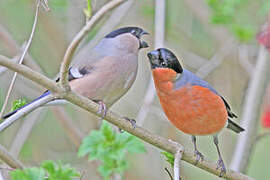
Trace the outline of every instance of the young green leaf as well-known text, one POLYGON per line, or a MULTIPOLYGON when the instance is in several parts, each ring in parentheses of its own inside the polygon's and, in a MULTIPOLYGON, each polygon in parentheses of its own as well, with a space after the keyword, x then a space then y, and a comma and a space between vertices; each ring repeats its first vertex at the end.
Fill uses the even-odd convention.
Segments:
POLYGON ((42 163, 41 167, 45 169, 43 170, 46 170, 48 175, 48 180, 59 180, 57 179, 66 180, 71 180, 76 177, 79 177, 80 175, 76 170, 72 168, 68 165, 64 165, 59 162, 57 163, 52 162, 54 161, 46 161, 42 163))
POLYGON ((166 152, 161 152, 161 154, 162 154, 166 157, 166 161, 171 164, 172 168, 174 165, 174 155, 170 153, 166 152))
POLYGON ((11 176, 11 180, 44 180, 45 176, 45 171, 41 168, 29 168, 22 170, 18 169, 13 171, 11 171, 10 176, 11 176))
POLYGON ((146 152, 144 145, 140 141, 139 139, 130 134, 126 132, 122 133, 118 133, 114 131, 110 124, 104 121, 99 131, 94 130, 90 132, 90 134, 86 137, 84 139, 79 149, 78 154, 80 157, 88 154, 90 161, 95 159, 101 161, 101 164, 98 169, 101 175, 107 180, 113 173, 121 174, 127 169, 128 165, 127 160, 126 162, 126 157, 128 153, 141 153, 146 152))
POLYGON ((87 9, 85 9, 83 10, 86 17, 86 19, 90 19, 90 18, 92 15, 92 11, 91 0, 86 0, 87 2, 87 9))
POLYGON ((11 177, 11 180, 72 180, 75 178, 80 176, 80 175, 76 170, 72 168, 68 165, 62 165, 60 162, 56 163, 52 162, 54 161, 46 161, 44 162, 43 162, 40 168, 35 168, 37 167, 32 168, 28 168, 21 170, 17 170, 13 171, 10 173, 11 177))
POLYGON ((18 99, 14 101, 13 100, 11 111, 17 110, 18 109, 23 106, 27 104, 26 99, 24 98, 22 99, 18 99))

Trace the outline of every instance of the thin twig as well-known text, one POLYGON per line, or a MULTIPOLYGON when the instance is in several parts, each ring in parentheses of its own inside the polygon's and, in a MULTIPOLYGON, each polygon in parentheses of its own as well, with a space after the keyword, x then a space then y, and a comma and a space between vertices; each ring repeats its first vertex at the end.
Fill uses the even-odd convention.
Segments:
MULTIPOLYGON (((165 13, 166 5, 166 1, 164 0, 156 0, 155 3, 155 49, 159 48, 164 46, 165 28, 165 23, 166 11, 165 13)), ((136 118, 137 122, 138 125, 142 125, 149 111, 151 105, 154 100, 155 94, 155 89, 154 82, 151 74, 150 76, 147 90, 144 97, 142 105, 140 109, 136 118)))
POLYGON ((270 68, 270 62, 267 58, 267 50, 262 46, 260 46, 259 52, 256 65, 253 69, 253 73, 251 79, 245 98, 245 103, 244 103, 241 121, 241 126, 246 130, 239 135, 233 156, 230 166, 233 169, 240 172, 245 172, 249 161, 250 153, 252 150, 252 141, 254 140, 251 138, 256 136, 258 128, 257 128, 259 118, 260 110, 261 105, 263 100, 263 96, 266 89, 267 81, 268 76, 267 75, 270 68))
MULTIPOLYGON (((22 55, 19 60, 19 64, 23 64, 22 63, 27 52, 29 48, 33 38, 37 23, 39 10, 40 4, 40 0, 37 0, 37 3, 36 8, 34 21, 31 33, 29 39, 23 52, 22 55)), ((5 100, 0 113, 0 118, 1 118, 5 110, 9 100, 11 94, 16 80, 17 74, 17 72, 14 73, 14 74, 8 90, 5 100)))
MULTIPOLYGON (((54 83, 52 87, 51 82, 52 81, 45 77, 41 74, 33 71, 29 68, 28 68, 23 65, 14 63, 9 60, 3 56, 0 55, 0 65, 4 66, 16 71, 26 77, 43 86, 48 89, 53 88, 55 91, 57 96, 61 97, 78 106, 88 111, 93 113, 98 116, 102 115, 98 114, 99 106, 94 102, 90 100, 83 96, 77 94, 71 91, 67 92, 63 91, 63 89, 54 83), (40 79, 44 80, 41 83, 40 79)), ((138 126, 134 129, 131 124, 124 119, 120 116, 110 110, 108 110, 105 120, 132 134, 149 143, 156 147, 168 152, 175 154, 179 148, 179 147, 167 139, 152 133, 145 129, 138 126)), ((198 163, 196 166, 209 172, 218 176, 220 173, 216 168, 216 163, 208 161, 206 158, 204 161, 198 163)), ((240 173, 230 170, 229 169, 223 177, 230 180, 252 180, 252 178, 240 173)), ((185 149, 182 159, 187 162, 194 165, 196 164, 196 159, 192 150, 185 149)))
POLYGON ((96 23, 99 20, 103 17, 105 13, 116 7, 122 3, 126 1, 127 0, 114 0, 112 1, 111 1, 106 4, 94 15, 92 17, 82 29, 77 34, 73 39, 66 51, 63 59, 61 64, 60 71, 60 83, 65 89, 69 89, 68 79, 67 75, 68 73, 68 69, 72 59, 72 57, 77 47, 81 41, 85 36, 91 29, 96 23))
POLYGON ((182 155, 183 151, 182 149, 178 149, 176 153, 175 152, 174 163, 174 178, 175 180, 179 180, 180 178, 180 160, 182 159, 182 155))
MULTIPOLYGON (((1 40, 5 42, 4 44, 7 48, 7 49, 11 55, 12 56, 18 56, 13 58, 17 61, 15 62, 19 61, 18 55, 18 52, 22 52, 20 45, 14 40, 12 36, 5 27, 0 24, 0 36, 1 40)), ((24 64, 32 68, 33 69, 38 71, 41 72, 42 70, 40 67, 32 57, 27 53, 24 59, 23 64, 24 64)), ((2 66, 0 69, 0 76, 5 70, 2 69, 2 66)))
MULTIPOLYGON (((83 47, 80 51, 84 50, 85 51, 89 51, 89 49, 92 49, 108 31, 108 30, 112 29, 120 23, 123 18, 127 13, 134 3, 134 0, 127 0, 127 1, 115 9, 110 16, 98 31, 94 38, 83 47)), ((83 44, 82 42, 81 44, 83 44)))
POLYGON ((1 145, 0 146, 0 159, 4 161, 9 167, 13 168, 17 168, 21 169, 25 167, 24 166, 20 161, 15 158, 1 145))
POLYGON ((24 65, 21 65, 17 63, 12 62, 10 59, 2 55, 0 55, 0 63, 1 65, 10 69, 21 74, 27 78, 30 79, 40 85, 54 92, 61 90, 56 84, 54 80, 49 79, 45 76, 35 71, 24 65))
POLYGON ((174 180, 170 172, 166 166, 165 170, 168 174, 171 180, 174 180))
POLYGON ((9 126, 17 120, 22 117, 28 114, 39 107, 43 106, 43 105, 48 103, 49 102, 50 102, 57 98, 53 95, 52 94, 48 95, 39 100, 34 102, 20 110, 0 124, 0 132, 7 128, 9 126))

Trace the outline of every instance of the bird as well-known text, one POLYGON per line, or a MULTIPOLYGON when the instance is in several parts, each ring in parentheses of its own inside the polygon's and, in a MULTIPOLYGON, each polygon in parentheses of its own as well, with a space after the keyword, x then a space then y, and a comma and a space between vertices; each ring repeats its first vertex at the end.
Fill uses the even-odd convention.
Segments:
MULTIPOLYGON (((91 49, 82 49, 74 58, 73 63, 69 69, 68 77, 71 90, 92 100, 99 104, 99 113, 103 112, 102 119, 106 114, 107 108, 114 104, 119 99, 128 91, 134 82, 137 74, 138 64, 138 54, 141 49, 149 47, 147 43, 141 39, 143 35, 149 34, 148 32, 139 27, 132 27, 128 26, 117 29, 111 32, 101 39, 97 45, 91 49)), ((31 102, 14 111, 11 112, 3 116, 3 119, 8 118, 32 103, 40 100, 50 94, 52 93, 48 90, 31 102)), ((55 81, 58 82, 59 78, 55 81)))
POLYGON ((204 159, 204 157, 202 153, 198 151, 196 140, 196 136, 200 136, 209 135, 213 136, 214 143, 217 149, 219 158, 217 162, 217 170, 220 170, 220 176, 223 176, 226 172, 226 168, 220 152, 218 137, 219 132, 226 127, 237 133, 244 131, 244 129, 230 119, 237 117, 232 111, 228 103, 207 81, 203 80, 190 71, 182 67, 175 54, 170 50, 166 48, 160 48, 150 52, 147 54, 150 64, 156 90, 161 105, 167 117, 176 128, 185 133, 191 135, 194 148, 194 155, 196 156, 196 160, 195 164, 204 159))

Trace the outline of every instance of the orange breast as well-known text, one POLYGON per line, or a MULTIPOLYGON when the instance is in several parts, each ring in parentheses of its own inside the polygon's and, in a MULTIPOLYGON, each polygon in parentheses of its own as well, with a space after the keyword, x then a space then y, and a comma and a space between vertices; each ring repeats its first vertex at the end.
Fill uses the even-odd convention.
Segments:
MULTIPOLYGON (((158 95, 162 106, 168 118, 177 128, 185 133, 193 135, 207 135, 216 133, 220 131, 226 124, 228 116, 225 106, 221 98, 217 95, 208 89, 200 86, 186 86, 180 89, 176 90, 171 89, 164 92, 160 86, 156 86, 158 95)), ((171 87, 170 81, 166 87, 171 87)), ((164 90, 164 83, 163 88, 164 90)))

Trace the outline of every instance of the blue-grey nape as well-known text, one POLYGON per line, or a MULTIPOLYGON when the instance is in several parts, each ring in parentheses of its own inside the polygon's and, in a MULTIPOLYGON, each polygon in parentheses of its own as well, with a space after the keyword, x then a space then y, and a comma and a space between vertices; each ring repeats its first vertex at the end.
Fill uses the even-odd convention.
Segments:
POLYGON ((199 86, 204 87, 209 89, 216 94, 219 95, 217 91, 206 81, 198 77, 198 76, 191 72, 185 69, 184 69, 182 73, 181 78, 177 79, 174 83, 174 88, 177 89, 178 89, 186 85, 197 86, 195 85, 199 86))

